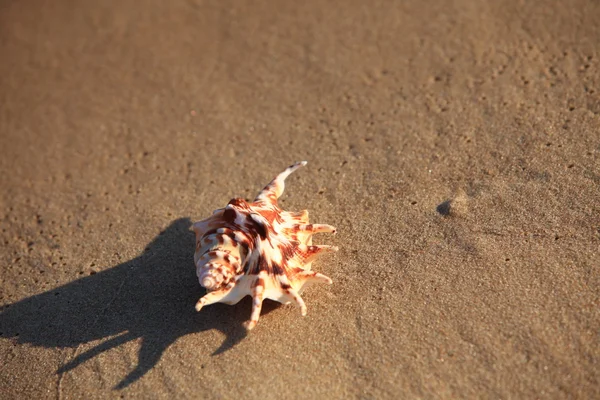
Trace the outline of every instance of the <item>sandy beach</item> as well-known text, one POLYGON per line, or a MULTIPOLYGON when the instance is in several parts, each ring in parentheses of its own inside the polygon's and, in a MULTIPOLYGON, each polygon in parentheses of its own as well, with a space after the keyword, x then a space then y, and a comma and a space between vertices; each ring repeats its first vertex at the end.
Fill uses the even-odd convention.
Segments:
POLYGON ((484 1, 172 1, 5 1, 0 7, 0 399, 589 399, 600 398, 600 5, 594 0, 484 1), (194 304, 204 293, 195 275, 193 224, 235 197, 252 199, 283 168, 302 159, 309 163, 289 177, 280 205, 287 211, 309 210, 312 222, 336 225, 338 234, 315 236, 315 243, 339 246, 339 252, 317 259, 312 268, 332 278, 333 285, 313 285, 302 294, 309 312, 304 318, 297 307, 266 301, 257 327, 247 334, 242 324, 250 317, 250 297, 234 306, 215 304, 195 313, 194 304))

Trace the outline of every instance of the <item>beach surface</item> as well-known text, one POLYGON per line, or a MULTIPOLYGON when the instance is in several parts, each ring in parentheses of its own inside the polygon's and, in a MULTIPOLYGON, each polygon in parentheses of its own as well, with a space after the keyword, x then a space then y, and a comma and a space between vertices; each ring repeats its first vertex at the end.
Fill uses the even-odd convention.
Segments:
POLYGON ((172 1, 6 1, 0 4, 0 391, 1 399, 93 399, 118 398, 177 399, 600 399, 600 3, 592 0, 488 1, 172 1), (312 268, 332 278, 333 285, 313 285, 302 294, 309 311, 303 318, 297 306, 266 302, 258 326, 247 335, 242 324, 250 318, 250 297, 235 305, 213 304, 196 313, 193 305, 204 293, 195 275, 192 225, 235 197, 250 199, 287 165, 303 159, 309 163, 289 177, 279 205, 290 211, 310 210, 311 222, 336 225, 337 235, 315 235, 315 243, 339 246, 340 252, 317 259, 312 268))

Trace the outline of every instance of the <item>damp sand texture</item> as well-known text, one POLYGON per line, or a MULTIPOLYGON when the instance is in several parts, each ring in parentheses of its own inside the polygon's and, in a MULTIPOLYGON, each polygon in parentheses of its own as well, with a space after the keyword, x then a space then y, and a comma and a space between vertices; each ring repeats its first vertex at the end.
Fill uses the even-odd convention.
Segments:
POLYGON ((206 398, 451 399, 507 398, 599 399, 600 97, 600 5, 593 0, 555 1, 357 1, 251 2, 221 1, 75 2, 5 1, 0 8, 0 325, 0 390, 2 399, 206 398), (195 275, 193 222, 206 218, 234 197, 249 198, 284 167, 297 160, 309 160, 302 172, 289 177, 280 205, 290 211, 309 210, 312 221, 324 221, 338 228, 336 237, 315 236, 315 243, 339 246, 340 252, 316 260, 313 269, 330 277, 334 285, 314 285, 302 293, 309 310, 305 318, 294 305, 264 304, 258 326, 248 335, 243 326, 253 308, 249 297, 234 306, 215 304, 196 312, 193 305, 204 293, 195 275))

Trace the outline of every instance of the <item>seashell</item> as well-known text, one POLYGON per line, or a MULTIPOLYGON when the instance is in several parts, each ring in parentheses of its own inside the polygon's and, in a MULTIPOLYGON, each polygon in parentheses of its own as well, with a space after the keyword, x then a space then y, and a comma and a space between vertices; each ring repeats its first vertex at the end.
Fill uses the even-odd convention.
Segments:
POLYGON ((249 294, 253 299, 250 320, 244 324, 248 330, 253 329, 258 322, 264 298, 287 304, 293 301, 300 307, 302 316, 306 316, 307 308, 300 294, 309 284, 317 282, 332 283, 329 277, 311 270, 311 263, 319 254, 338 250, 336 246, 312 245, 312 234, 320 232, 336 233, 334 226, 323 224, 309 224, 308 211, 288 212, 281 209, 276 202, 284 190, 284 181, 289 175, 302 166, 306 165, 306 160, 294 164, 278 175, 265 187, 251 203, 239 198, 231 199, 226 207, 214 211, 212 216, 192 225, 196 235, 196 249, 194 257, 198 279, 207 292, 195 305, 198 312, 205 306, 219 302, 233 305, 249 294))

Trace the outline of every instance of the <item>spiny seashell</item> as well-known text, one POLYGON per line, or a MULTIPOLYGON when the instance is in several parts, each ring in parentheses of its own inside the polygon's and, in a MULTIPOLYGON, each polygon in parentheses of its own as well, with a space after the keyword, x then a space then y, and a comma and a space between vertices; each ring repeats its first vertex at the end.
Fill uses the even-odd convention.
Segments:
POLYGON ((204 306, 216 303, 235 304, 248 294, 253 298, 251 317, 245 325, 248 330, 254 328, 259 318, 264 298, 286 304, 293 301, 300 307, 302 316, 306 315, 307 308, 299 293, 312 282, 333 283, 329 277, 310 270, 312 261, 320 254, 327 251, 337 251, 338 247, 322 245, 312 245, 312 234, 320 232, 335 233, 336 229, 331 225, 321 224, 309 224, 307 210, 298 213, 283 211, 276 202, 283 192, 285 179, 299 167, 306 165, 304 161, 293 164, 273 179, 258 195, 252 203, 239 198, 232 199, 225 208, 215 210, 212 216, 193 225, 196 236, 196 249, 194 258, 198 280, 208 293, 196 303, 196 310, 200 311, 204 306))

